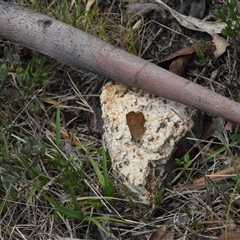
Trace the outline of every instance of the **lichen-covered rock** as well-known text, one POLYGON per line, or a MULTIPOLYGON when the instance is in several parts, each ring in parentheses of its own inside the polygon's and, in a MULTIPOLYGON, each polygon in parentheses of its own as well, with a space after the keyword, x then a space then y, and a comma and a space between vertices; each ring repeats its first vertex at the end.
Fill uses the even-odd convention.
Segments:
MULTIPOLYGON (((145 203, 149 203, 157 187, 161 185, 163 177, 172 166, 171 157, 177 147, 177 143, 186 136, 188 130, 193 128, 196 124, 200 126, 198 111, 181 104, 145 93, 143 91, 131 88, 122 84, 117 84, 110 82, 105 85, 102 91, 101 97, 102 115, 104 124, 103 129, 103 137, 105 145, 109 152, 118 185, 121 184, 129 189, 131 194, 134 199, 139 200, 145 203), (143 135, 138 139, 134 139, 131 134, 127 121, 126 116, 129 112, 142 113, 144 116, 144 128, 143 135)), ((140 126, 136 123, 136 132, 140 126)))

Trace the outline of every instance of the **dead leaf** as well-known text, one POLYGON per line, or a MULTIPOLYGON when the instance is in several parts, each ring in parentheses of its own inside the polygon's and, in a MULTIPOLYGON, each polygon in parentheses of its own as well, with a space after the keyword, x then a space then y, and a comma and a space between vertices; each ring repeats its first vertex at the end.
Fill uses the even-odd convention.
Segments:
POLYGON ((137 21, 136 22, 133 26, 132 29, 135 30, 140 28, 143 22, 143 21, 144 20, 140 19, 137 21))
POLYGON ((216 48, 216 50, 214 52, 214 56, 217 58, 221 56, 226 50, 227 47, 231 45, 223 38, 218 35, 219 34, 214 33, 212 36, 213 38, 212 42, 215 44, 216 48))
POLYGON ((192 185, 196 185, 205 184, 205 182, 207 178, 211 179, 212 182, 217 182, 222 179, 225 179, 231 177, 231 175, 236 174, 236 169, 240 170, 240 163, 239 165, 232 167, 230 167, 226 169, 219 171, 210 175, 206 175, 203 177, 199 178, 195 180, 194 180, 192 185))
POLYGON ((173 228, 168 228, 168 227, 164 225, 160 227, 149 237, 149 239, 147 240, 173 240, 174 238, 174 233, 173 228))
POLYGON ((170 64, 169 69, 169 71, 176 74, 180 76, 182 75, 189 61, 190 61, 191 57, 190 55, 186 55, 178 58, 170 64))
POLYGON ((195 53, 199 46, 199 42, 192 44, 188 46, 173 53, 161 61, 162 62, 170 61, 171 60, 180 56, 187 55, 191 55, 189 54, 195 53))
POLYGON ((206 32, 210 34, 211 35, 213 35, 213 33, 221 33, 222 30, 226 27, 226 23, 220 22, 216 22, 200 20, 196 18, 189 16, 183 15, 179 13, 160 0, 154 0, 161 6, 165 9, 169 11, 176 20, 183 26, 187 28, 192 30, 206 32))
POLYGON ((228 231, 226 235, 224 232, 221 236, 219 236, 218 240, 226 240, 224 239, 233 240, 239 240, 240 228, 237 229, 233 231, 228 231))
POLYGON ((126 9, 125 14, 129 17, 133 17, 134 20, 136 17, 143 16, 153 11, 164 19, 166 18, 166 14, 162 7, 155 3, 129 3, 126 7, 126 9))
POLYGON ((76 1, 74 0, 72 0, 69 8, 70 8, 70 10, 76 5, 76 1))
POLYGON ((191 45, 190 45, 185 48, 175 52, 166 58, 162 60, 158 65, 178 75, 182 75, 187 65, 191 58, 191 55, 196 52, 197 49, 199 45, 199 43, 198 42, 191 45))
POLYGON ((231 133, 232 133, 233 129, 233 122, 228 121, 226 125, 225 124, 225 129, 231 133))
POLYGON ((94 4, 95 0, 88 0, 85 8, 85 11, 89 11, 92 5, 94 4))
MULTIPOLYGON (((190 60, 193 53, 195 53, 200 46, 201 48, 201 43, 199 42, 193 43, 195 44, 190 45, 183 49, 181 49, 173 53, 169 56, 161 61, 158 65, 176 74, 181 76, 185 69, 185 68, 190 60)), ((207 43, 204 50, 205 50, 206 55, 210 57, 213 57, 213 54, 216 48, 213 46, 207 43)))

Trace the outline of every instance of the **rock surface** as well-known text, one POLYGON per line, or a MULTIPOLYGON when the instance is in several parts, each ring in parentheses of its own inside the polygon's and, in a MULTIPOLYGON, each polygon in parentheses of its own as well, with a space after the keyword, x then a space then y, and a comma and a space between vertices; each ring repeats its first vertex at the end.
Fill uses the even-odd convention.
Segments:
POLYGON ((181 104, 145 93, 143 91, 131 88, 125 85, 108 82, 103 89, 101 95, 102 115, 104 123, 103 128, 103 138, 105 145, 109 152, 118 185, 120 184, 120 188, 127 188, 132 197, 145 203, 149 203, 153 196, 155 191, 162 183, 163 176, 172 168, 174 161, 171 157, 176 149, 180 140, 184 139, 189 130, 193 128, 196 124, 200 126, 198 111, 181 104), (132 136, 127 122, 126 115, 131 112, 140 113, 144 115, 143 129, 140 130, 141 126, 136 122, 134 131, 142 131, 143 136, 135 140, 132 136))

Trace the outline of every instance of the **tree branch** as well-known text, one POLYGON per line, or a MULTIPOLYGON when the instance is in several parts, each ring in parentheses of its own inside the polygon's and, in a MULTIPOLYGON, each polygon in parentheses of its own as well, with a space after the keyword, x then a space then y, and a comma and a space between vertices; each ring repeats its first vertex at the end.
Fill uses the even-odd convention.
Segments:
POLYGON ((49 17, 24 8, 16 5, 10 4, 0 0, 0 36, 12 42, 23 45, 29 48, 36 50, 61 61, 70 66, 99 74, 113 80, 135 87, 164 98, 170 99, 219 116, 234 122, 240 123, 240 104, 174 74, 149 62, 117 48, 93 36, 64 23, 55 20, 49 17))

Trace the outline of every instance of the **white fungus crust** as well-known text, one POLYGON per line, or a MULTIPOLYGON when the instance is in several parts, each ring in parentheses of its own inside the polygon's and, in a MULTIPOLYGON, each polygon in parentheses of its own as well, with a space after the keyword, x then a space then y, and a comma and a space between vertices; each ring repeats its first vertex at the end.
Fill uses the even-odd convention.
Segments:
POLYGON ((156 189, 161 185, 163 177, 170 168, 170 164, 171 157, 176 149, 179 141, 185 137, 189 130, 193 128, 195 124, 199 124, 198 119, 198 111, 184 105, 159 97, 154 96, 137 89, 131 88, 122 84, 117 84, 109 81, 103 88, 101 96, 102 116, 104 124, 103 127, 103 137, 104 143, 110 155, 114 172, 119 186, 128 189, 133 198, 144 203, 149 203, 153 196, 156 189), (139 141, 135 141, 132 137, 126 119, 126 114, 132 111, 144 113, 145 121, 144 127, 147 129, 139 141))

